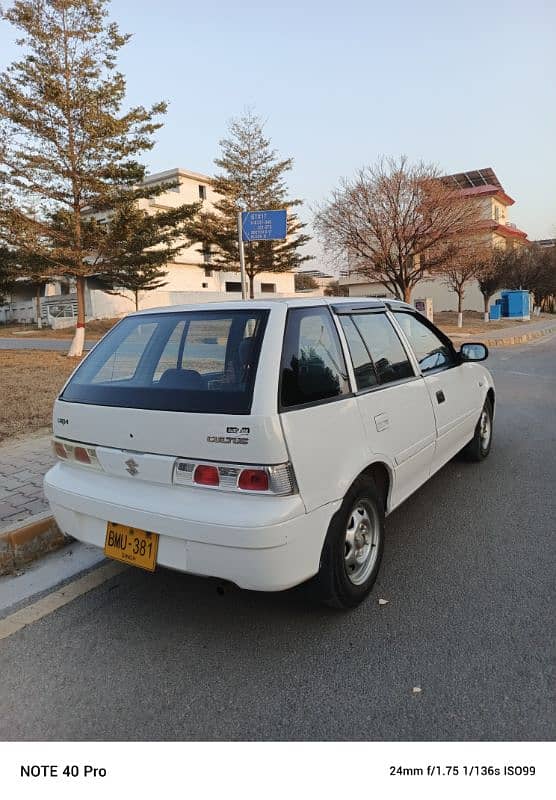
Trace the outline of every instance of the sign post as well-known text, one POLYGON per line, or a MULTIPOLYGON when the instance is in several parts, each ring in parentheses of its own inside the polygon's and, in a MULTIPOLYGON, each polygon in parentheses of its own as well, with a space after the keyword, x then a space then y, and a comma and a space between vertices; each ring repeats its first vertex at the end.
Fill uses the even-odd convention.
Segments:
POLYGON ((280 240, 286 239, 287 233, 287 210, 273 210, 271 211, 256 211, 238 212, 237 219, 239 254, 241 277, 242 299, 246 299, 246 280, 244 246, 244 242, 280 240))
POLYGON ((245 262, 243 238, 243 234, 242 213, 244 212, 239 211, 237 217, 238 237, 239 255, 240 265, 241 283, 242 299, 246 300, 246 283, 245 262))

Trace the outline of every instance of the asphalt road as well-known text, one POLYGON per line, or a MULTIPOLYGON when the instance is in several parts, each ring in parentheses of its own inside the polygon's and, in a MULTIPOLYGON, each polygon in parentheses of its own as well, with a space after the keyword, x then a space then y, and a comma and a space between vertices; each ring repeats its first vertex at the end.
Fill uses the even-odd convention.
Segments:
POLYGON ((131 569, 0 643, 0 740, 217 739, 545 740, 554 738, 553 668, 554 658, 554 559, 556 447, 556 335, 547 340, 492 352, 490 363, 498 390, 494 448, 481 466, 454 460, 387 519, 388 536, 381 574, 369 601, 349 614, 313 606, 304 587, 276 595, 251 593, 231 587, 219 594, 217 582, 160 570, 152 575, 131 569), (379 607, 378 597, 390 602, 379 607))

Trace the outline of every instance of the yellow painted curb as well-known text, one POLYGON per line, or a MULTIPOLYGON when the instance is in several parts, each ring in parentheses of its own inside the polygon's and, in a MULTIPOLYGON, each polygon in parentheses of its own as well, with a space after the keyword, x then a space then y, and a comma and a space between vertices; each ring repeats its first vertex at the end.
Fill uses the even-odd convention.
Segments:
POLYGON ((68 540, 61 531, 51 515, 38 520, 24 521, 14 528, 0 532, 0 575, 8 574, 48 552, 60 547, 68 540))

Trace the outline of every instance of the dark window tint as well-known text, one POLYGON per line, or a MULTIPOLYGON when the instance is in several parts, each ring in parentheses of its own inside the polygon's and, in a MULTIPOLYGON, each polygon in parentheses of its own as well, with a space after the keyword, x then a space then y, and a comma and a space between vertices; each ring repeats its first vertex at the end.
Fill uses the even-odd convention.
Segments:
POLYGON ((358 390, 361 390, 372 387, 378 383, 377 376, 369 355, 361 336, 352 319, 348 316, 340 316, 341 322, 347 341, 353 365, 358 390))
POLYGON ((381 384, 414 377, 414 373, 406 353, 394 328, 390 321, 384 313, 374 313, 370 314, 356 314, 351 317, 360 334, 373 360, 378 379, 381 384))
POLYGON ((341 396, 349 393, 346 368, 337 333, 328 309, 310 308, 292 310, 288 313, 282 360, 281 385, 281 406, 288 407, 319 402, 341 396))
POLYGON ((426 372, 437 369, 452 366, 455 362, 454 355, 448 343, 444 341, 429 327, 411 313, 395 312, 397 321, 404 332, 414 351, 422 371, 426 372))
POLYGON ((62 400, 110 406, 178 411, 229 413, 249 413, 258 356, 268 311, 248 311, 208 311, 142 315, 127 317, 105 337, 80 366, 63 393, 62 400))

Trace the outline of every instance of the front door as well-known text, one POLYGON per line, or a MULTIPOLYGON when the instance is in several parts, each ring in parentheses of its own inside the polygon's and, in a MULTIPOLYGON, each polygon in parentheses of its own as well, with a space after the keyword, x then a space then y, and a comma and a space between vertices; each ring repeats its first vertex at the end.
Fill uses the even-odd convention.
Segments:
POLYGON ((429 395, 423 377, 417 376, 399 337, 386 312, 369 310, 341 313, 340 319, 352 359, 357 387, 357 402, 365 432, 369 463, 376 459, 391 464, 394 476, 389 507, 394 508, 429 478, 435 446, 435 420, 429 395))
POLYGON ((408 340, 416 356, 434 410, 437 432, 437 441, 432 466, 432 473, 436 471, 459 451, 471 438, 480 413, 479 402, 480 394, 474 384, 473 366, 469 364, 460 364, 453 347, 448 339, 440 331, 411 312, 402 310, 393 310, 394 316, 408 340))

